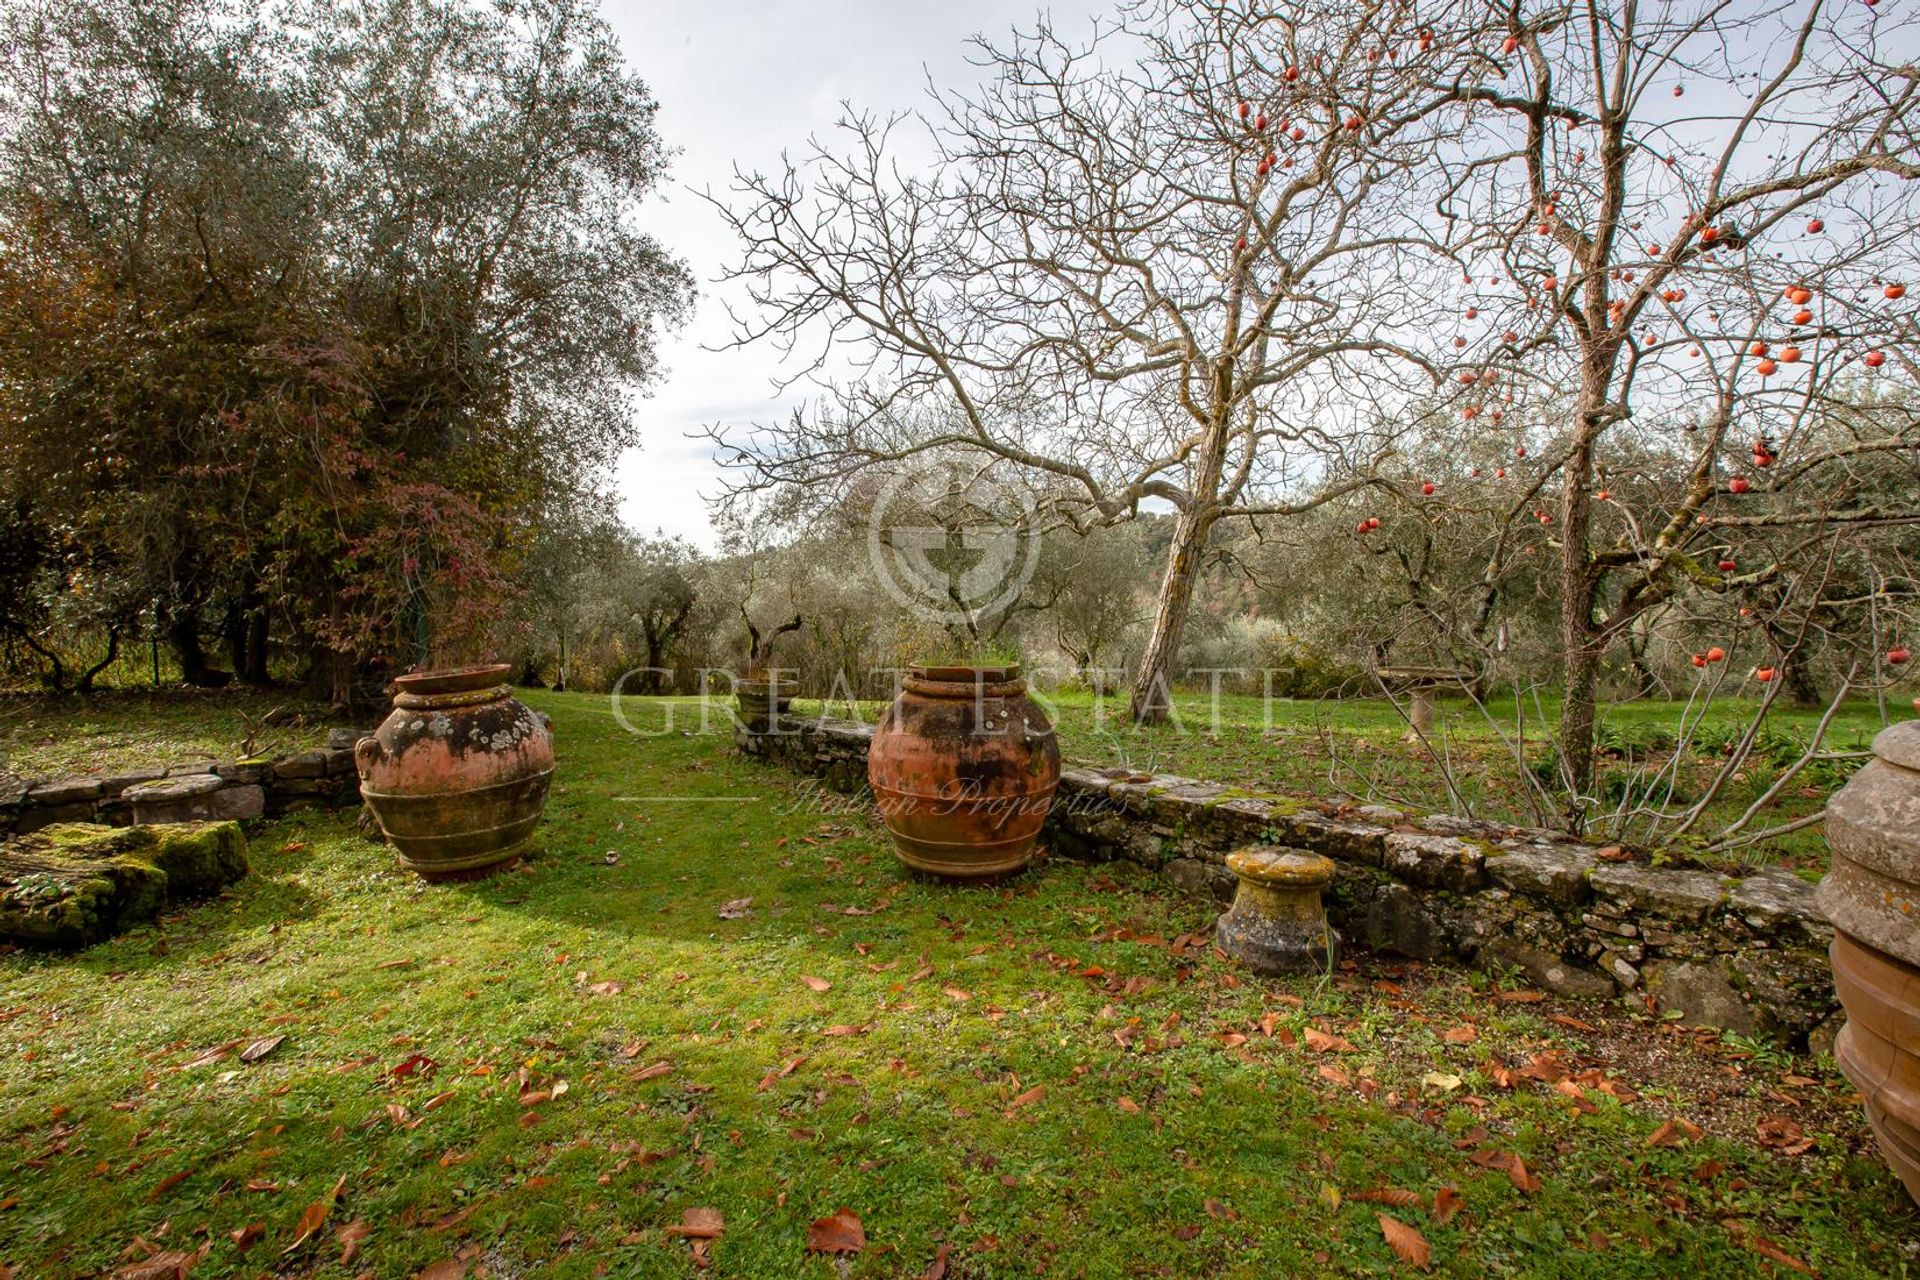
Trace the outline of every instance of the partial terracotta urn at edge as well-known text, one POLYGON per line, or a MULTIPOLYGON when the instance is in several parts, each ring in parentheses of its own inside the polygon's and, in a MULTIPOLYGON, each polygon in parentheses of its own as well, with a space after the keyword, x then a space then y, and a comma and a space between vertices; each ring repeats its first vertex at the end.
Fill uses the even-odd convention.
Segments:
POLYGON ((949 666, 912 665, 900 693, 876 726, 868 759, 869 782, 900 859, 912 868, 947 877, 976 878, 1018 871, 1027 865, 1058 785, 1061 766, 1057 738, 1045 712, 1029 696, 1018 666, 949 666))
POLYGON ((1838 1064, 1863 1095, 1866 1112, 1886 1159, 1916 1201, 1920 1201, 1920 913, 1920 719, 1887 727, 1872 742, 1875 758, 1829 801, 1824 829, 1833 854, 1830 870, 1820 884, 1818 902, 1836 930, 1831 952, 1836 989, 1848 1017, 1834 1044, 1838 1064))
POLYGON ((545 803, 554 767, 552 734, 545 719, 514 698, 506 681, 507 663, 408 674, 394 680, 394 709, 371 737, 361 739, 354 750, 363 796, 404 866, 430 880, 474 879, 512 865, 525 853, 545 803))

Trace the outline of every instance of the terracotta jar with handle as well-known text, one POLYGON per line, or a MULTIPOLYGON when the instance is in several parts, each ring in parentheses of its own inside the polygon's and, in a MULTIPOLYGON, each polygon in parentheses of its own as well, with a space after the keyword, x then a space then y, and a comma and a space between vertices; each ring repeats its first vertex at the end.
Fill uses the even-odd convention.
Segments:
POLYGON ((395 679, 394 709, 373 735, 357 742, 355 753, 363 797, 405 866, 430 880, 476 879, 513 864, 525 853, 545 803, 554 767, 553 739, 547 720, 514 698, 505 679, 507 663, 409 674, 395 679))
POLYGON ((1060 779, 1060 756, 1054 729, 1042 708, 1029 696, 1018 666, 914 666, 875 731, 869 753, 868 779, 900 858, 910 867, 947 877, 976 878, 1016 871, 1027 865, 1060 779))
POLYGON ((1848 1018, 1834 1045, 1838 1064, 1864 1097, 1866 1113, 1888 1162, 1915 1199, 1920 1201, 1920 719, 1885 728, 1872 742, 1875 758, 1829 801, 1824 828, 1833 854, 1830 870, 1820 885, 1818 901, 1836 930, 1831 952, 1836 988, 1848 1018))

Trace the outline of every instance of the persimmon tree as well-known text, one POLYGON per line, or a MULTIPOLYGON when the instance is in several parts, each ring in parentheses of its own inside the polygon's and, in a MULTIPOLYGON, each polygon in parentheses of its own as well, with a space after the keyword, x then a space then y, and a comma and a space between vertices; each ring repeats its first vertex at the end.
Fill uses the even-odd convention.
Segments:
POLYGON ((1462 422, 1534 450, 1515 478, 1554 493, 1546 508, 1559 567, 1564 703, 1558 744, 1563 785, 1577 822, 1592 781, 1596 692, 1604 658, 1646 615, 1684 590, 1749 593, 1792 571, 1786 548, 1828 543, 1855 528, 1915 522, 1920 500, 1859 483, 1875 456, 1911 459, 1920 439, 1911 415, 1851 412, 1881 394, 1875 380, 1911 376, 1913 330, 1902 283, 1915 269, 1920 86, 1911 31, 1860 4, 1542 4, 1502 3, 1498 30, 1437 30, 1436 39, 1473 44, 1473 75, 1459 86, 1459 142, 1434 153, 1432 206, 1457 247, 1456 316, 1469 364, 1455 385, 1462 422), (1608 501, 1630 478, 1632 454, 1655 442, 1686 457, 1686 483, 1650 511, 1608 501), (1480 412, 1490 404, 1504 409, 1504 426, 1480 412), (1498 394, 1487 394, 1484 373, 1499 374, 1498 394))
POLYGON ((819 142, 775 174, 739 173, 732 200, 716 200, 745 245, 735 274, 756 306, 740 319, 738 342, 777 342, 822 392, 819 405, 783 424, 714 429, 743 495, 788 485, 834 490, 864 470, 936 451, 967 450, 1048 479, 1054 517, 1083 529, 1170 507, 1176 524, 1131 702, 1137 721, 1164 719, 1174 665, 1214 530, 1222 521, 1287 517, 1371 484, 1391 439, 1368 425, 1433 377, 1438 366, 1414 336, 1434 314, 1446 248, 1431 219, 1408 202, 1452 127, 1445 117, 1478 56, 1429 34, 1486 21, 1479 5, 1378 1, 1352 6, 1151 0, 1127 6, 1078 43, 1046 24, 976 48, 986 81, 975 93, 934 92, 927 113, 893 119, 850 113, 833 143, 819 142))

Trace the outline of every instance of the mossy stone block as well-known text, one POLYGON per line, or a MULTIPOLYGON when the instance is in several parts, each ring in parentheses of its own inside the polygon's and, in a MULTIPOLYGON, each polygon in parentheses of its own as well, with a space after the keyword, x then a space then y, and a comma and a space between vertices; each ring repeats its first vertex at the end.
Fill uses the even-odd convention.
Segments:
POLYGON ((88 945, 156 916, 168 901, 212 893, 248 873, 245 840, 236 822, 217 822, 122 828, 83 823, 54 824, 0 846, 0 939, 36 947, 71 948, 88 945))

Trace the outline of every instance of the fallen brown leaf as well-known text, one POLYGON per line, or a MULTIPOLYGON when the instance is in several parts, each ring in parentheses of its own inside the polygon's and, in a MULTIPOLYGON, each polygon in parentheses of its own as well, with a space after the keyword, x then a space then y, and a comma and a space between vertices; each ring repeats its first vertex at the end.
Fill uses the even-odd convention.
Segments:
POLYGON ((1433 1214, 1436 1221, 1443 1226, 1449 1224, 1464 1206, 1464 1197, 1452 1186, 1441 1187, 1434 1197, 1433 1214))
POLYGON ((684 1210, 681 1224, 667 1226, 664 1230, 668 1236, 692 1239, 712 1239, 720 1237, 724 1232, 724 1219, 720 1211, 706 1207, 697 1207, 684 1210))
POLYGON ((1378 1219, 1380 1228, 1387 1243, 1401 1261, 1420 1270, 1428 1270, 1431 1263, 1431 1246, 1416 1229, 1386 1214, 1379 1214, 1378 1219))
POLYGON ((347 1176, 343 1173, 323 1198, 309 1205, 303 1212, 297 1225, 295 1238, 283 1251, 283 1256, 297 1250, 316 1234, 327 1218, 335 1202, 343 1191, 347 1176))
POLYGON ((255 1040, 244 1048, 240 1055, 240 1061, 247 1063, 257 1062, 272 1052, 286 1039, 285 1033, 255 1040))
POLYGON ((832 1254, 847 1254, 860 1252, 867 1245, 862 1221, 849 1209, 842 1207, 826 1217, 816 1220, 809 1225, 807 1248, 809 1252, 832 1254))
POLYGON ((1303 1037, 1309 1049, 1319 1053, 1349 1053, 1358 1051, 1351 1042, 1342 1037, 1328 1033, 1312 1026, 1304 1028, 1303 1037))
POLYGON ((351 1263, 358 1254, 361 1245, 371 1234, 371 1226, 365 1219, 357 1219, 342 1226, 335 1231, 335 1239, 343 1248, 341 1260, 343 1265, 351 1263))
POLYGON ((825 979, 815 976, 802 974, 799 980, 816 993, 823 993, 831 989, 832 983, 825 979))

